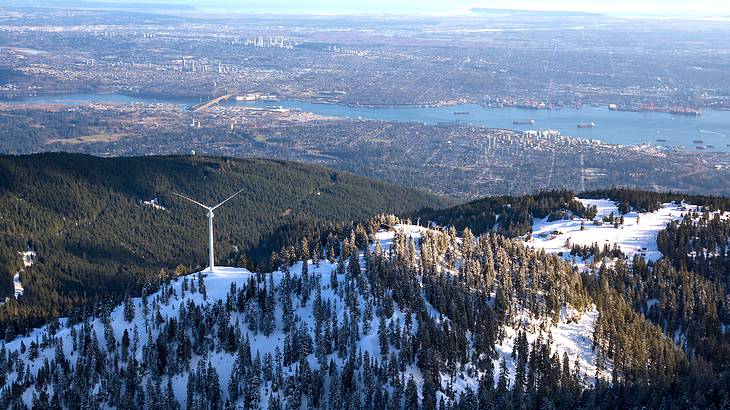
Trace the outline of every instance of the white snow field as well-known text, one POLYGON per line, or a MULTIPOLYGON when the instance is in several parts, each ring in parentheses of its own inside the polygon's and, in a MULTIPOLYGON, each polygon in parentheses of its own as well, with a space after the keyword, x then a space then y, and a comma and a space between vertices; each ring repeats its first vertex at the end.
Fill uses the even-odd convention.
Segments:
MULTIPOLYGON (((639 254, 651 261, 657 261, 661 256, 656 241, 658 233, 666 227, 669 222, 681 219, 686 213, 696 209, 696 206, 682 204, 664 203, 660 209, 654 212, 644 213, 630 212, 624 215, 624 224, 615 229, 611 223, 604 223, 600 226, 595 226, 591 220, 583 220, 584 230, 581 231, 581 218, 548 222, 547 218, 533 220, 533 232, 530 239, 525 242, 530 246, 544 250, 550 253, 562 253, 565 258, 571 260, 570 254, 570 248, 565 246, 567 240, 571 244, 590 246, 596 242, 602 249, 605 243, 610 246, 617 245, 630 260, 635 254, 639 254)), ((616 205, 612 200, 604 199, 599 200, 585 199, 579 199, 586 207, 594 205, 598 210, 596 221, 612 213, 617 217, 621 216, 616 205)))

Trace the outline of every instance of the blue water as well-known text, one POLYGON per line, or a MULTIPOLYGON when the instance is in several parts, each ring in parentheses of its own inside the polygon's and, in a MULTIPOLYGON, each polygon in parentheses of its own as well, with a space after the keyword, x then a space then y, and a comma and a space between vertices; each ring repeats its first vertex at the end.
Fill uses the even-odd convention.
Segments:
MULTIPOLYGON (((611 111, 604 107, 565 108, 558 110, 536 110, 517 108, 488 108, 472 104, 444 107, 396 107, 376 108, 314 103, 291 100, 286 101, 241 103, 235 104, 261 107, 280 106, 299 109, 321 115, 354 119, 358 118, 376 120, 418 122, 433 124, 444 122, 457 122, 492 128, 503 128, 521 130, 540 130, 551 129, 560 131, 563 135, 600 140, 612 144, 631 145, 645 143, 674 147, 682 147, 697 152, 696 145, 707 146, 706 151, 721 151, 730 152, 730 111, 707 110, 699 117, 652 112, 631 112, 611 111), (577 128, 578 123, 596 123, 596 128, 577 128), (535 120, 533 125, 514 125, 513 121, 535 120), (463 115, 456 115, 455 112, 469 112, 463 115), (702 139, 701 143, 694 142, 702 139)), ((117 94, 75 94, 55 97, 33 97, 9 102, 22 103, 77 105, 92 102, 126 104, 138 102, 145 103, 165 102, 180 105, 183 110, 201 101, 196 100, 164 97, 155 98, 135 97, 117 94)))
POLYGON ((708 146, 706 150, 730 152, 730 111, 705 110, 702 116, 695 117, 653 112, 634 112, 612 111, 605 107, 564 108, 559 110, 536 110, 520 108, 489 108, 472 104, 444 107, 399 107, 375 108, 311 103, 298 101, 281 101, 276 103, 266 102, 245 103, 256 106, 282 106, 329 116, 394 121, 412 121, 432 124, 452 121, 480 126, 521 130, 559 130, 563 135, 600 140, 612 144, 631 145, 645 143, 696 150, 697 145, 708 146), (535 124, 515 125, 512 121, 534 120, 535 124), (595 123, 596 128, 578 128, 577 124, 595 123), (456 112, 469 112, 459 116, 456 112), (694 144, 693 140, 703 140, 694 144))

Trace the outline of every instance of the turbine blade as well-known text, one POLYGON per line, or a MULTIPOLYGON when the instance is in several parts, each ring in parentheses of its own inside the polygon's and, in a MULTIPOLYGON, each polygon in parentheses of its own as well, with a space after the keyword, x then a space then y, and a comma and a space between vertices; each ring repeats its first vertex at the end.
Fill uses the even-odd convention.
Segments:
POLYGON ((213 210, 214 210, 221 206, 245 190, 245 188, 243 188, 222 202, 215 206, 210 209, 213 210))
POLYGON ((212 208, 194 200, 188 197, 178 193, 172 192, 175 195, 194 203, 208 210, 212 210, 212 208))

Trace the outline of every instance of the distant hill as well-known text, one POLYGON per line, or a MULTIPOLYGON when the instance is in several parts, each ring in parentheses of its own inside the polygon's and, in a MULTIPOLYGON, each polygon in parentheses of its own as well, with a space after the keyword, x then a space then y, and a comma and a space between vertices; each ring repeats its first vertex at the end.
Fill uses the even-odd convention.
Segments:
POLYGON ((292 162, 257 159, 241 160, 185 156, 106 158, 72 154, 39 154, 26 156, 0 156, 0 231, 4 232, 0 246, 0 296, 11 298, 0 310, 0 320, 25 316, 35 317, 61 313, 82 302, 136 288, 162 269, 174 270, 179 263, 193 268, 207 266, 207 229, 205 211, 172 195, 173 191, 184 193, 206 203, 216 203, 243 187, 244 193, 216 211, 215 228, 218 262, 237 266, 251 259, 265 260, 288 240, 287 226, 358 221, 382 212, 397 213, 425 207, 442 207, 448 202, 434 195, 316 166, 292 162), (13 301, 13 275, 22 269, 20 279, 24 292, 18 304, 13 301), (24 267, 21 252, 35 251, 31 266, 24 267))
POLYGON ((152 10, 165 11, 188 11, 195 10, 195 7, 184 4, 170 3, 130 2, 98 1, 74 0, 33 0, 29 1, 25 0, 21 1, 14 0, 10 0, 5 5, 10 6, 34 7, 55 8, 91 9, 110 10, 143 10, 148 11, 152 10))
POLYGON ((602 14, 585 12, 573 11, 530 10, 510 9, 486 8, 471 8, 470 11, 479 14, 521 15, 544 16, 565 16, 572 17, 603 16, 602 14))

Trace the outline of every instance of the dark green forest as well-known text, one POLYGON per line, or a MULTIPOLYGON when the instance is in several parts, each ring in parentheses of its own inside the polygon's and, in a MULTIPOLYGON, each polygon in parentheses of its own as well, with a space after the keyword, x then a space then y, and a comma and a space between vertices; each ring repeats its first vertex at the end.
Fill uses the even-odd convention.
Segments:
MULTIPOLYGON (((408 215, 415 220, 419 217, 423 224, 433 222, 441 226, 453 226, 460 231, 468 227, 477 234, 493 231, 512 237, 525 235, 531 232, 533 219, 549 217, 553 220, 571 216, 592 219, 595 215, 595 209, 586 209, 576 198, 576 193, 566 190, 541 191, 536 194, 512 197, 508 196, 487 197, 448 208, 436 209, 422 209, 408 215)), ((617 203, 619 210, 624 214, 632 210, 643 212, 653 212, 659 209, 663 203, 681 201, 700 206, 709 211, 715 210, 730 211, 730 198, 716 196, 694 195, 645 191, 628 188, 610 188, 580 193, 580 198, 593 199, 612 199, 617 203)))
POLYGON ((509 236, 517 236, 524 235, 530 232, 532 228, 532 218, 543 218, 549 216, 558 220, 567 214, 571 214, 589 219, 595 215, 595 211, 587 209, 576 199, 574 193, 566 190, 540 192, 536 194, 515 197, 505 196, 486 197, 464 204, 444 209, 423 209, 410 215, 415 219, 419 218, 424 222, 432 222, 442 226, 452 226, 461 231, 467 227, 477 234, 493 231, 509 236))
POLYGON ((215 212, 216 257, 218 264, 253 267, 257 263, 270 261, 271 252, 284 246, 293 229, 299 231, 314 226, 357 222, 382 212, 399 213, 425 207, 440 207, 448 204, 444 199, 430 194, 316 166, 284 161, 257 159, 235 159, 186 156, 103 158, 73 154, 39 154, 0 157, 0 231, 4 232, 0 246, 0 296, 10 298, 0 309, 0 322, 12 320, 18 329, 39 324, 43 319, 62 314, 83 303, 134 291, 165 271, 174 271, 180 264, 192 270, 207 266, 207 223, 204 210, 173 195, 177 191, 205 203, 216 204, 238 190, 244 189, 243 193, 215 212), (25 292, 17 304, 13 299, 12 274, 24 267, 20 253, 28 249, 37 253, 34 264, 22 272, 21 279, 25 292), (155 198, 163 210, 142 203, 155 198))

